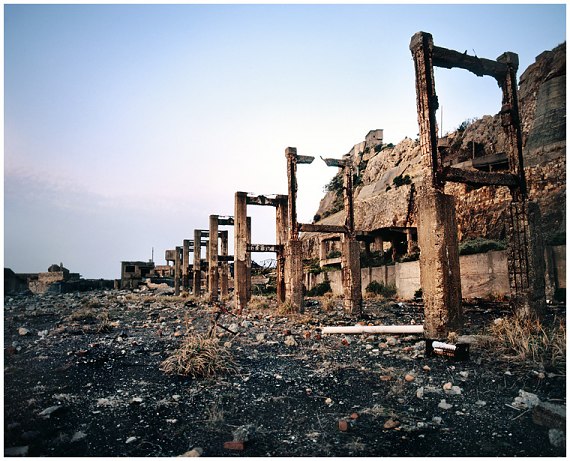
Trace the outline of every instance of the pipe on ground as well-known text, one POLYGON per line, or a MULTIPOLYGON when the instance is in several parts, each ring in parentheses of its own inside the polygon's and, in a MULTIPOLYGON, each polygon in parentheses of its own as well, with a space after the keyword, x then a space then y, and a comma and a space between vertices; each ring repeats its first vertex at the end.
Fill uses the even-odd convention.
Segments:
POLYGON ((423 325, 383 325, 375 326, 356 325, 352 326, 347 326, 325 327, 322 328, 322 334, 360 334, 364 333, 379 334, 423 334, 424 330, 423 325))

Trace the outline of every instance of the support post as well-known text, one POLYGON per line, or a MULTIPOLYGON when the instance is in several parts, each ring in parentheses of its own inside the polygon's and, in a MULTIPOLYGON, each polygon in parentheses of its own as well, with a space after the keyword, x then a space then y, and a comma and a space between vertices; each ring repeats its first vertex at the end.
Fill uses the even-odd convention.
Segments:
POLYGON ((175 266, 174 289, 174 295, 179 297, 180 293, 180 289, 181 267, 181 257, 182 247, 176 245, 175 250, 175 266))
POLYGON ((196 297, 201 295, 201 231, 197 229, 194 232, 194 252, 193 275, 193 293, 196 297))
MULTIPOLYGON (((221 262, 220 273, 220 294, 223 299, 227 298, 229 290, 228 289, 228 279, 229 269, 227 259, 223 258, 225 259, 221 262)), ((221 231, 220 252, 223 257, 228 257, 228 230, 221 231)))
POLYGON ((209 243, 208 262, 209 284, 208 286, 209 290, 210 302, 218 302, 218 249, 218 215, 209 215, 209 243))
POLYGON ((277 300, 279 304, 283 304, 286 300, 285 279, 285 252, 284 248, 287 241, 288 200, 287 196, 279 195, 278 198, 278 203, 276 207, 276 244, 283 248, 276 253, 277 266, 276 270, 277 300))
POLYGON ((240 313, 247 305, 247 238, 248 233, 247 224, 247 193, 243 192, 235 192, 235 199, 234 222, 234 302, 237 312, 240 313))
MULTIPOLYGON (((246 285, 247 289, 246 290, 247 302, 251 301, 252 295, 252 280, 251 267, 252 265, 251 252, 247 251, 246 254, 246 285)), ((246 247, 251 244, 251 232, 252 228, 251 217, 247 217, 247 232, 246 247)))
POLYGON ((285 151, 287 163, 288 185, 288 240, 285 246, 285 280, 286 300, 295 311, 302 311, 303 307, 303 277, 302 254, 302 243, 299 239, 296 209, 297 183, 296 175, 297 163, 297 149, 289 146, 285 151))
POLYGON ((430 33, 418 32, 412 37, 410 45, 415 67, 418 121, 420 132, 420 148, 421 162, 425 169, 422 191, 418 196, 418 240, 420 248, 420 277, 424 300, 425 322, 425 337, 431 339, 445 339, 452 330, 459 329, 462 323, 461 291, 458 244, 454 202, 453 197, 444 194, 440 171, 442 166, 439 152, 437 148, 438 140, 436 113, 438 103, 435 87, 433 67, 433 39, 430 33))
POLYGON ((189 261, 190 243, 190 239, 183 239, 182 268, 182 288, 183 292, 188 293, 189 289, 189 261))
POLYGON ((341 239, 342 254, 341 263, 343 278, 344 300, 344 310, 353 314, 360 315, 362 311, 361 272, 360 263, 360 246, 356 239, 354 225, 353 190, 353 171, 351 161, 347 161, 343 167, 344 205, 346 213, 346 218, 345 225, 347 229, 346 234, 342 234, 341 239))

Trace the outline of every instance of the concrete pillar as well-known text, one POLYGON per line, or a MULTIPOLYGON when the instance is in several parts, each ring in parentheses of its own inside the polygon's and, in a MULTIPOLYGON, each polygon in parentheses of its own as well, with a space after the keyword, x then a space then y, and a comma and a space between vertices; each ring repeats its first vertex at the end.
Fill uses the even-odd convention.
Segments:
POLYGON ((319 248, 319 257, 320 261, 326 260, 327 258, 327 240, 322 238, 321 237, 319 248))
POLYGON ((412 235, 412 229, 410 228, 406 228, 407 249, 407 254, 411 254, 413 251, 414 243, 412 235))
POLYGON ((296 175, 297 163, 297 152, 296 148, 288 147, 285 152, 287 163, 288 185, 288 240, 285 249, 285 279, 286 301, 290 303, 293 308, 298 311, 303 311, 303 277, 302 254, 302 243, 298 238, 298 229, 296 209, 297 183, 296 175))
MULTIPOLYGON (((252 294, 251 266, 252 266, 251 252, 247 251, 246 254, 246 268, 247 266, 246 275, 246 283, 247 289, 246 293, 248 302, 251 300, 252 294)), ((251 236, 251 232, 252 226, 251 221, 251 217, 247 217, 247 236, 246 247, 251 244, 252 239, 251 236)))
POLYGON ((543 314, 546 306, 545 287, 545 271, 544 246, 540 229, 540 210, 536 203, 526 200, 519 202, 511 202, 509 209, 509 222, 507 230, 508 240, 508 261, 511 298, 511 306, 520 316, 539 316, 543 314))
POLYGON ((201 230, 194 230, 194 252, 193 275, 193 294, 197 296, 201 295, 201 230))
POLYGON ((302 312, 303 310, 303 274, 302 251, 302 242, 299 240, 289 240, 285 247, 285 265, 284 269, 285 273, 285 282, 286 302, 289 302, 292 307, 295 311, 302 312))
POLYGON ((190 244, 190 240, 184 238, 183 242, 182 265, 182 289, 186 294, 189 290, 189 260, 190 244))
POLYGON ((344 310, 353 314, 361 315, 362 307, 361 271, 360 268, 360 247, 359 242, 344 233, 341 237, 342 258, 341 256, 342 277, 344 296, 344 310))
POLYGON ((180 289, 181 267, 181 258, 180 258, 182 250, 182 247, 178 246, 176 247, 175 248, 175 266, 174 289, 174 295, 179 297, 180 293, 180 289))
POLYGON ((420 249, 420 279, 423 292, 425 317, 424 324, 424 335, 430 339, 446 339, 449 332, 460 328, 462 324, 461 290, 457 230, 453 197, 445 195, 443 191, 444 185, 439 174, 442 167, 441 155, 438 149, 438 130, 436 118, 436 112, 439 106, 436 93, 432 58, 434 45, 431 34, 418 32, 411 39, 410 47, 415 67, 418 123, 420 134, 420 164, 424 167, 423 184, 418 195, 418 241, 420 249))
POLYGON ((228 255, 228 231, 226 230, 221 232, 220 247, 220 255, 224 256, 224 261, 221 262, 220 273, 220 291, 221 297, 225 299, 228 295, 228 279, 229 269, 227 260, 225 259, 228 255))
POLYGON ((248 294, 247 295, 248 283, 248 273, 247 260, 248 256, 247 247, 248 228, 247 215, 247 193, 243 192, 235 192, 235 199, 234 222, 234 302, 236 310, 239 314, 247 306, 248 294))
POLYGON ((285 278, 285 245, 287 241, 287 230, 288 208, 287 196, 281 195, 277 197, 279 200, 276 209, 276 244, 282 246, 282 250, 278 251, 276 256, 277 262, 276 274, 277 294, 277 300, 280 305, 286 301, 285 278))
POLYGON ((218 281, 219 283, 218 274, 218 215, 210 215, 209 220, 209 250, 208 255, 209 291, 210 301, 215 303, 218 299, 218 281))
POLYGON ((459 329, 462 324, 461 285, 459 265, 459 256, 456 226, 454 198, 427 187, 424 193, 418 195, 418 238, 420 249, 420 279, 423 293, 425 317, 424 324, 424 333, 427 338, 434 339, 446 339, 449 332, 459 329))

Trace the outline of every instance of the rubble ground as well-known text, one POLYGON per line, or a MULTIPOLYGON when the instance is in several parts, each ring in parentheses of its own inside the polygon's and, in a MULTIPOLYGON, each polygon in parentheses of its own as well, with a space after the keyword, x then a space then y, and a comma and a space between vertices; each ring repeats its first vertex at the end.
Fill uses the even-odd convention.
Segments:
MULTIPOLYGON (((499 356, 487 332, 494 319, 509 314, 506 303, 473 303, 465 305, 465 339, 471 342, 470 359, 461 363, 442 357, 425 357, 425 342, 421 335, 321 335, 321 326, 353 325, 359 320, 344 313, 339 299, 336 308, 311 298, 303 314, 279 315, 274 301, 238 317, 225 313, 218 321, 231 331, 215 329, 223 346, 229 348, 237 365, 236 372, 202 380, 164 374, 158 367, 188 336, 208 333, 214 307, 188 298, 121 291, 102 291, 77 294, 5 297, 4 316, 4 423, 5 455, 44 456, 356 456, 560 456, 565 454, 564 433, 533 422, 533 409, 540 401, 565 406, 565 372, 526 362, 515 362, 499 356)), ((423 321, 422 304, 366 299, 363 317, 368 324, 418 324, 423 321)), ((549 317, 565 318, 565 306, 549 306, 549 317)))

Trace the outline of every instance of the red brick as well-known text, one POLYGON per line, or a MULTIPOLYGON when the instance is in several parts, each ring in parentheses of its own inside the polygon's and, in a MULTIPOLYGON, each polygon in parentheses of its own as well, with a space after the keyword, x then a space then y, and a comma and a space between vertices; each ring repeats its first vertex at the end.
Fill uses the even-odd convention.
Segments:
POLYGON ((243 451, 245 447, 245 443, 242 441, 229 441, 224 443, 224 449, 232 450, 237 451, 243 451))
POLYGON ((338 423, 339 430, 343 432, 347 432, 349 429, 349 424, 347 420, 341 419, 338 423))
POLYGON ((355 412, 356 413, 352 413, 350 417, 353 420, 355 420, 359 418, 359 414, 355 412))

